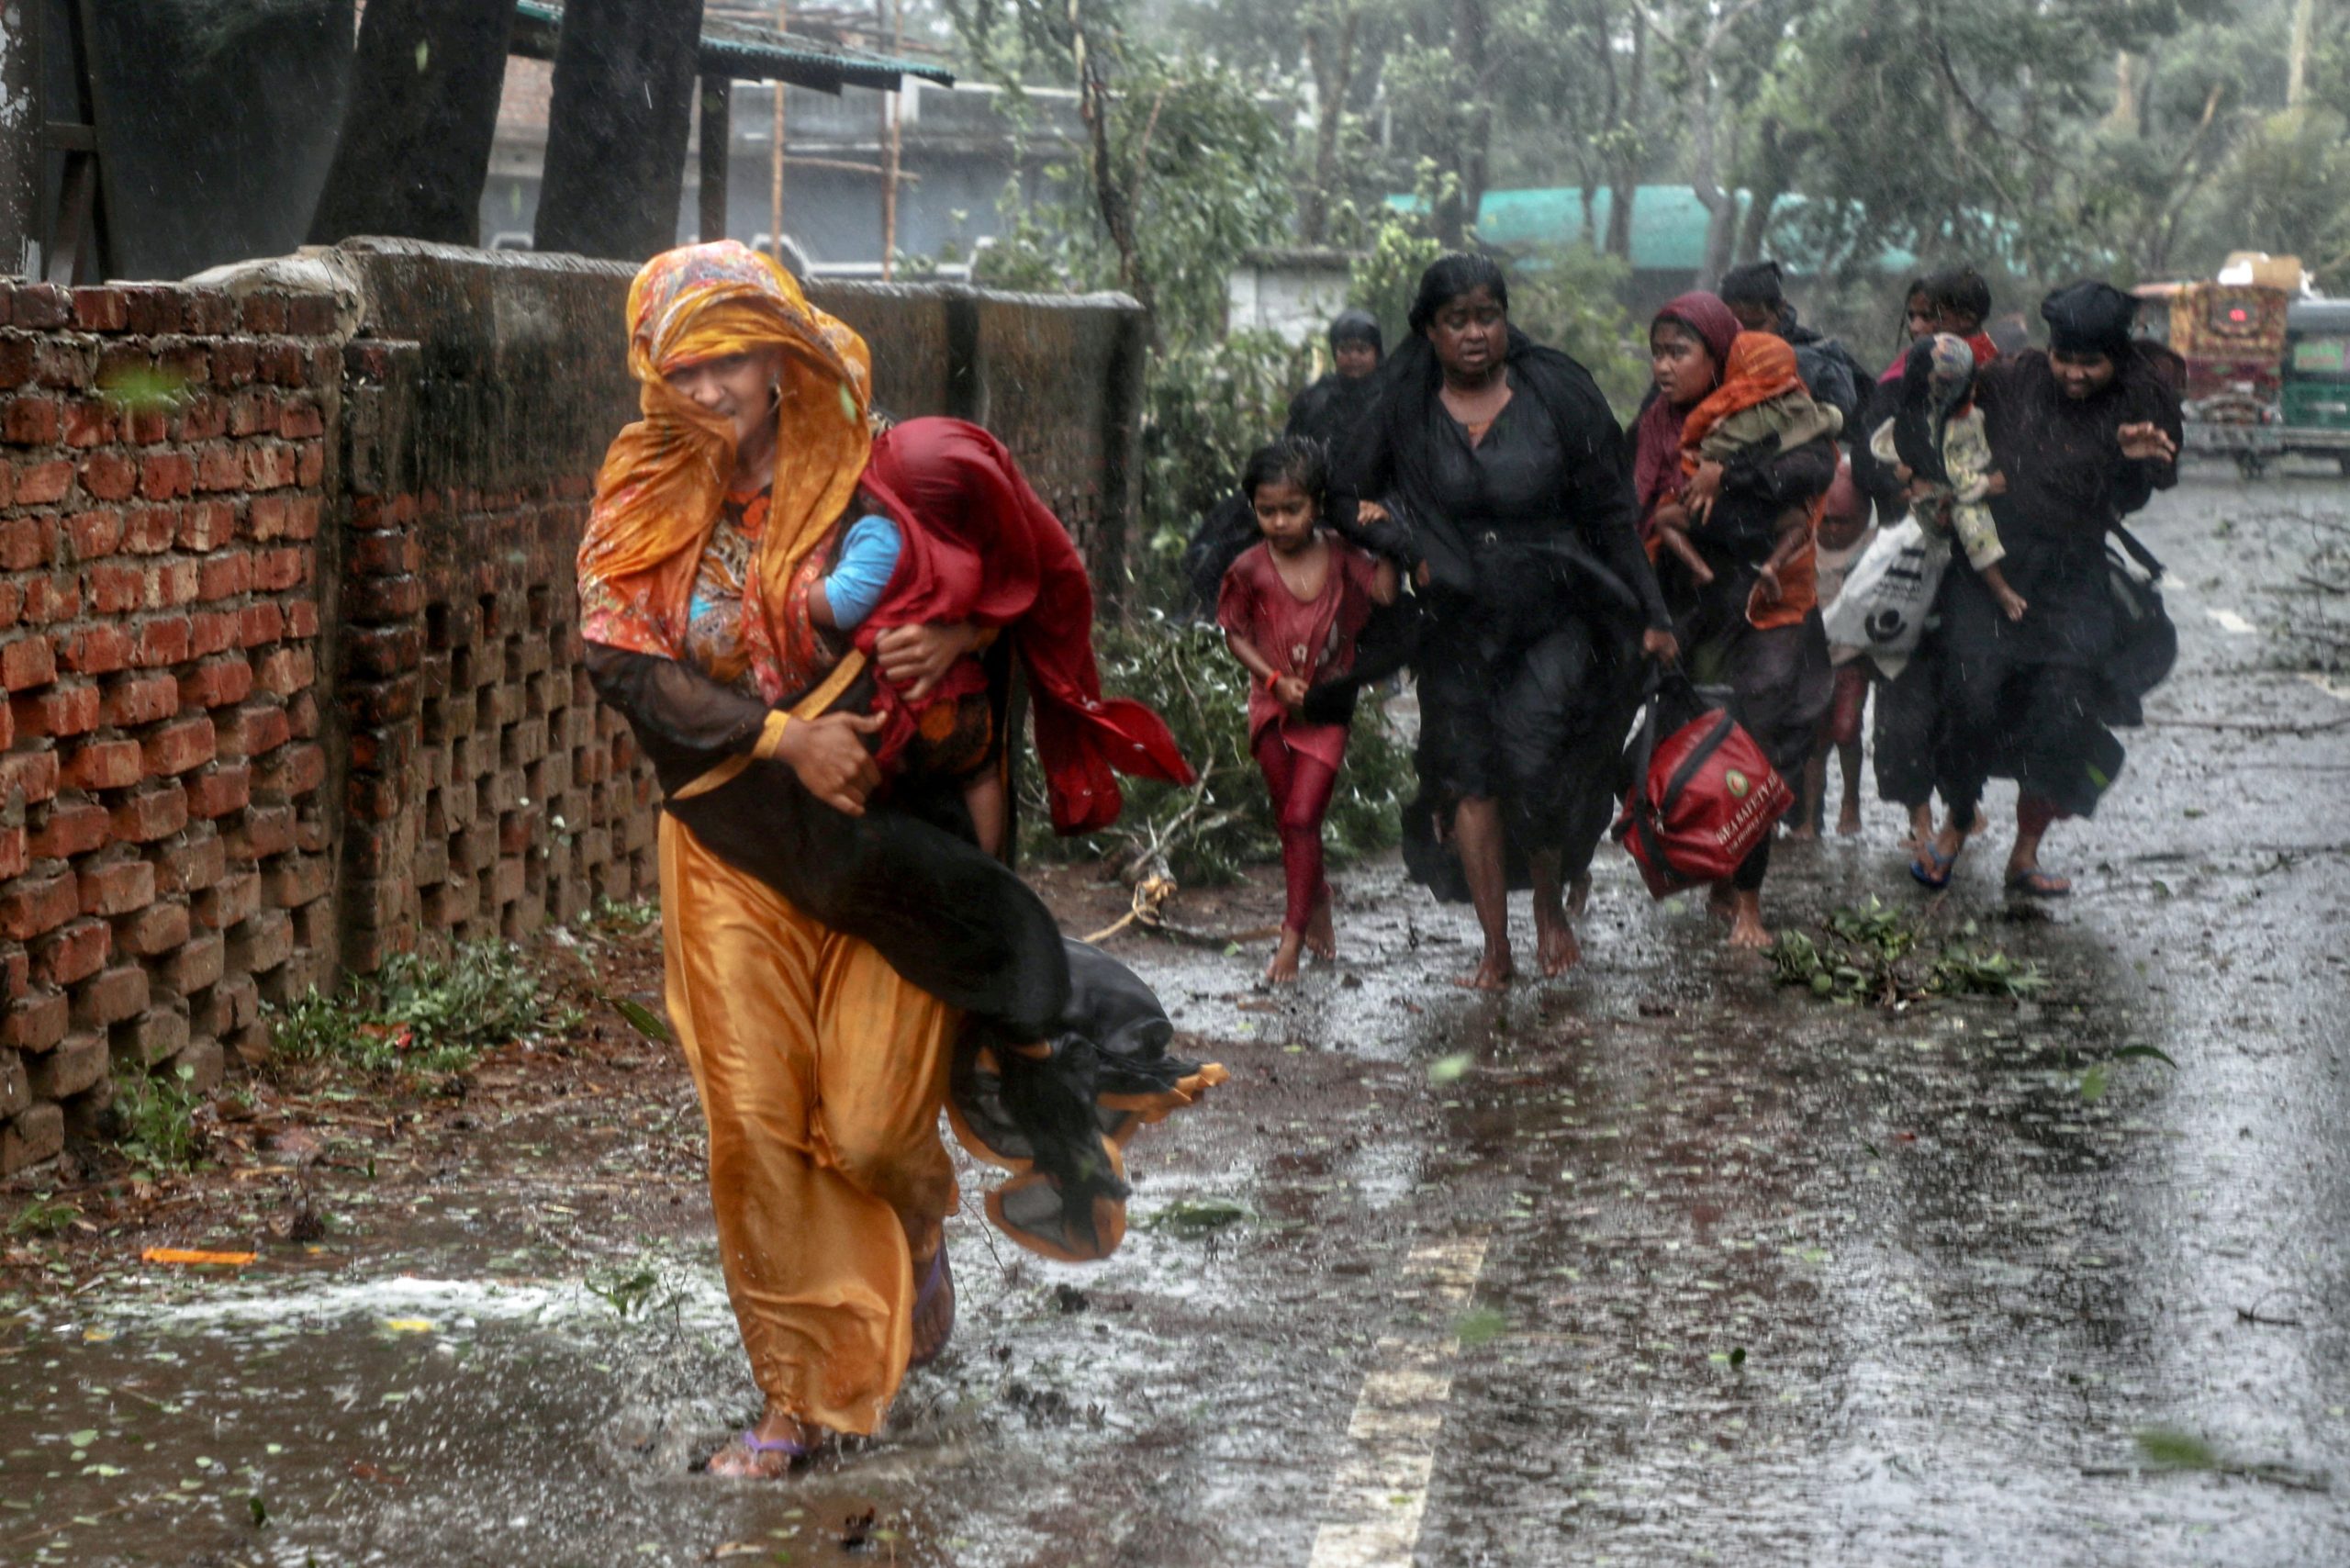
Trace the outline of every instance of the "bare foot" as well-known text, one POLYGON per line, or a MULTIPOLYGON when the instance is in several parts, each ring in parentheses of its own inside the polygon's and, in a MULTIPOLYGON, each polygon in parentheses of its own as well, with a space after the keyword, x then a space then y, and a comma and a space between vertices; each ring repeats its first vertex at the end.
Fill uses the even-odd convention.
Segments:
POLYGON ((1818 842, 1819 834, 1808 819, 1791 828, 1787 835, 1791 842, 1810 844, 1818 842))
POLYGON ((1854 836, 1862 832, 1862 823, 1858 810, 1849 805, 1841 810, 1835 831, 1839 836, 1854 836))
POLYGON ((1332 913, 1332 899, 1326 891, 1316 908, 1304 935, 1306 947, 1318 961, 1328 962, 1336 958, 1337 951, 1332 913))
POLYGON ((1922 853, 1928 845, 1933 841, 1935 832, 1931 804, 1912 807, 1910 814, 1910 830, 1900 846, 1915 853, 1922 853))
POLYGON ((708 1473, 725 1478, 779 1479, 788 1474, 797 1460, 803 1458, 818 1440, 821 1434, 779 1407, 770 1406, 761 1421, 746 1435, 739 1435, 711 1458, 706 1466, 708 1473))
POLYGON ((1505 991, 1515 980, 1514 960, 1508 950, 1505 948, 1497 952, 1489 948, 1473 975, 1456 980, 1453 984, 1465 989, 1494 991, 1505 991))
POLYGON ((1729 945, 1738 948, 1754 950, 1769 947, 1774 938, 1762 922, 1759 890, 1750 891, 1740 890, 1734 893, 1732 926, 1729 935, 1729 945))
POLYGON ((1571 925, 1562 918, 1550 922, 1538 922, 1538 957, 1542 975, 1554 978, 1580 963, 1582 953, 1578 940, 1571 925))
POLYGON ((1281 933, 1279 946, 1264 977, 1270 984, 1281 985, 1293 983, 1297 980, 1304 940, 1304 934, 1284 928, 1281 933))
POLYGON ((1592 880, 1590 873, 1586 872, 1572 879, 1569 888, 1567 905, 1570 914, 1579 917, 1584 913, 1588 903, 1592 887, 1592 880))

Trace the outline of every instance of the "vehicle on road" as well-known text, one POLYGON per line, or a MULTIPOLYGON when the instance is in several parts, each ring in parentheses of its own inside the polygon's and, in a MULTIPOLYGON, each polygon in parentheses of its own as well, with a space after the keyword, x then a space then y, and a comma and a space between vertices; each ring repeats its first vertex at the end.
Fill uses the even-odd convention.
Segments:
POLYGON ((2350 299, 2306 299, 2293 301, 2288 308, 2280 387, 2278 444, 2283 453, 2333 458, 2345 476, 2350 476, 2350 299))

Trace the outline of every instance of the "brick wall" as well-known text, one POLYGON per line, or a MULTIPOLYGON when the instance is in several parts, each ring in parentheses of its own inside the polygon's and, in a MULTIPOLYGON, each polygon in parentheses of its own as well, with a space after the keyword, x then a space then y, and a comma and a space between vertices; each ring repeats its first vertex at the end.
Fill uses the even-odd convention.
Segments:
MULTIPOLYGON (((229 269, 218 288, 161 285, 70 291, 0 281, 0 1176, 48 1157, 109 1102, 117 1070, 188 1067, 208 1087, 229 1051, 267 1048, 257 1010, 426 942, 525 935, 604 897, 650 897, 656 790, 621 720, 599 708, 582 668, 573 561, 606 444, 636 412, 621 319, 632 268, 578 259, 359 240, 301 261, 229 269)), ((1144 319, 1127 300, 1027 300, 963 289, 821 284, 811 294, 873 342, 878 401, 897 414, 956 413, 990 423, 1070 523, 1106 588, 1122 580, 1144 319)))
POLYGON ((306 990, 330 959, 330 823, 315 649, 320 625, 319 542, 332 468, 327 433, 337 422, 341 364, 327 301, 163 286, 62 289, 21 283, 0 286, 0 1172, 45 1158, 111 1100, 117 1069, 188 1067, 201 1086, 219 1081, 224 1048, 260 1048, 259 1000, 306 990))

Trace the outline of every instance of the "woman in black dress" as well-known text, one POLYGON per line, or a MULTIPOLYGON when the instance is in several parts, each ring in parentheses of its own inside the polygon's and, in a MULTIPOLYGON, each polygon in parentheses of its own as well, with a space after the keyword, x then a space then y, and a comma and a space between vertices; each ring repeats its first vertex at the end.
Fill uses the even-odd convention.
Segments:
POLYGON ((1639 699, 1640 655, 1670 660, 1677 653, 1653 572, 1638 542, 1619 426, 1585 369, 1564 354, 1539 346, 1509 325, 1504 275, 1488 258, 1451 254, 1425 273, 1409 318, 1412 335, 1382 368, 1380 402, 1340 460, 1340 519, 1359 497, 1358 536, 1410 568, 1425 620, 1413 662, 1420 697, 1419 797, 1406 813, 1405 861, 1441 898, 1472 902, 1483 934, 1483 957, 1465 986, 1500 990, 1515 977, 1505 899, 1512 885, 1531 886, 1540 969, 1556 976, 1581 958, 1562 893, 1586 869, 1613 808, 1622 742, 1639 699))
POLYGON ((1944 884, 1973 825, 1986 779, 2010 777, 2019 783, 2017 837, 2005 871, 2009 890, 2027 897, 2063 897, 2071 882, 2040 867, 2040 839, 2056 819, 2090 815, 2123 764, 2123 748, 2109 726, 2138 722, 2138 701, 2153 681, 2124 660, 2130 635, 2118 612, 2106 554, 2106 533, 2175 480, 2182 420, 2178 397, 2154 352, 2131 339, 2135 300, 2107 284, 2085 281, 2051 294, 2042 306, 2052 346, 2001 358, 1979 371, 1976 395, 2005 489, 1989 502, 2006 554, 2001 568, 2028 607, 2020 620, 2008 621, 1973 571, 1946 573, 1941 591, 1943 738, 1937 756, 1938 785, 1951 813, 1921 864, 1921 879, 1944 884))

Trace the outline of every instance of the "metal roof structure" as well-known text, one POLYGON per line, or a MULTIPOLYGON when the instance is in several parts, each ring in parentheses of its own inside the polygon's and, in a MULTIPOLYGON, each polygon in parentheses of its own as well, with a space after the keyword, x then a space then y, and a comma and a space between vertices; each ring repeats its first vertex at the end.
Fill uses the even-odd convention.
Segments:
MULTIPOLYGON (((707 78, 776 82, 835 94, 845 84, 893 92, 908 75, 946 86, 955 84, 953 72, 932 62, 872 54, 821 40, 711 17, 704 20, 696 74, 707 78)), ((554 60, 563 16, 562 0, 516 0, 511 52, 534 59, 554 60)))

